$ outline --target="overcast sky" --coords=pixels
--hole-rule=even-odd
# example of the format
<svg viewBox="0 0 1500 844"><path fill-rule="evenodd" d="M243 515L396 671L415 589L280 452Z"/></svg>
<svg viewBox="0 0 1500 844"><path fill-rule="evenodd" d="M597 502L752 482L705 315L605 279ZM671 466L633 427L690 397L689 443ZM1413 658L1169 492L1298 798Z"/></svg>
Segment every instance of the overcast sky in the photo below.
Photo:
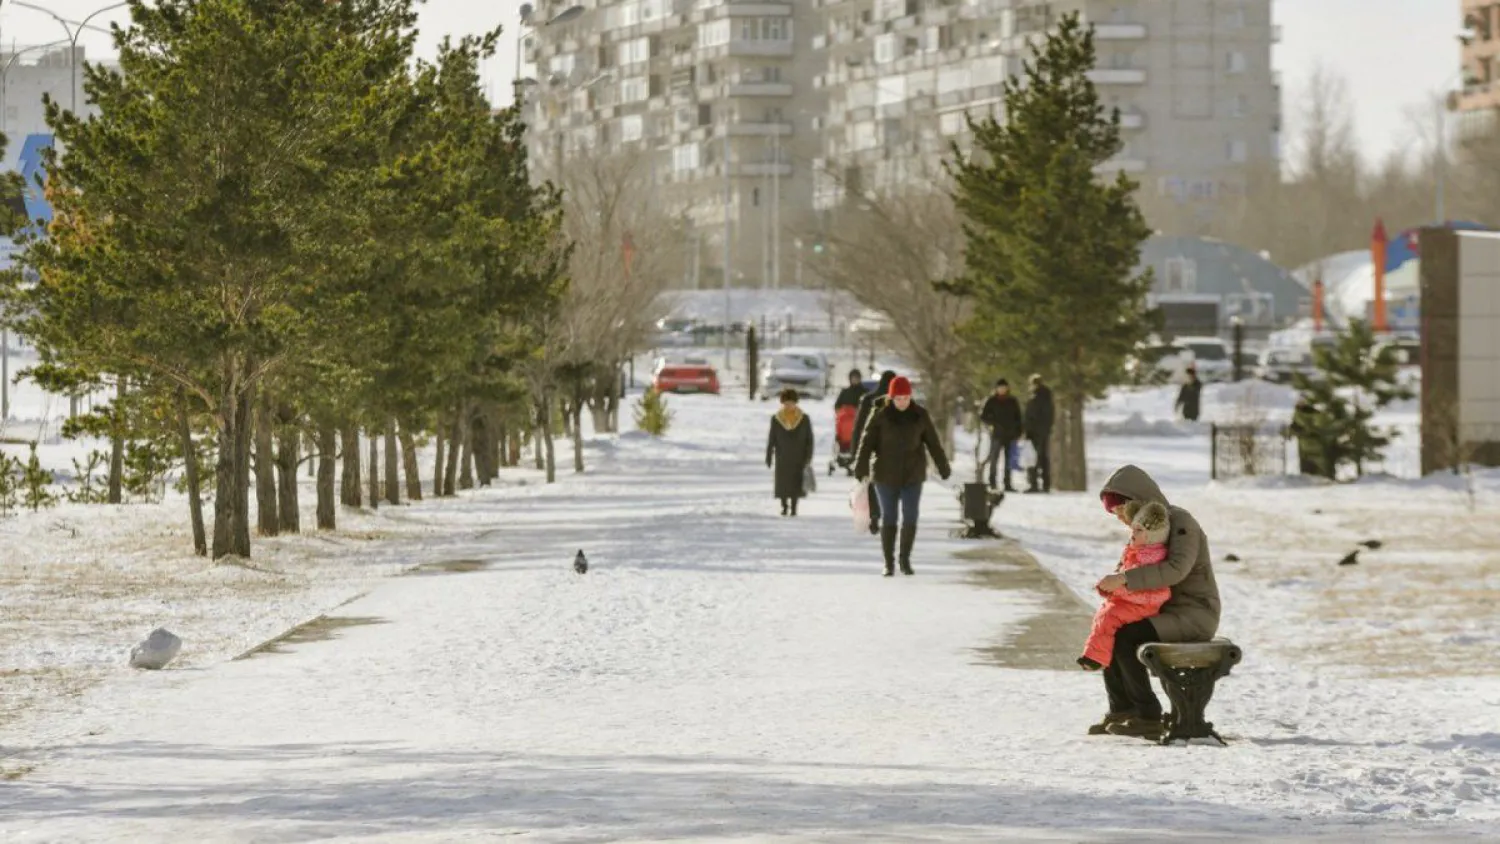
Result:
<svg viewBox="0 0 1500 844"><path fill-rule="evenodd" d="M1432 116L1421 128L1413 125L1412 113L1431 108L1431 99L1446 85L1457 85L1459 0L1275 0L1275 16L1284 33L1275 60L1284 77L1284 108L1290 133L1295 133L1300 100L1306 78L1320 62L1344 77L1349 84L1362 151L1371 159L1407 150L1431 134ZM473 0L428 0L421 12L421 51L430 56L444 34L460 35L500 24L507 28L503 48L487 69L487 80L496 99L509 100L515 57L515 26L520 3L508 0L487 4ZM43 43L63 37L62 26L41 12L12 6L10 0L0 0L0 37L7 46ZM31 0L75 21L109 3L98 0ZM81 39L91 56L113 53L108 36L86 32ZM99 14L94 23L124 16L124 9Z"/></svg>

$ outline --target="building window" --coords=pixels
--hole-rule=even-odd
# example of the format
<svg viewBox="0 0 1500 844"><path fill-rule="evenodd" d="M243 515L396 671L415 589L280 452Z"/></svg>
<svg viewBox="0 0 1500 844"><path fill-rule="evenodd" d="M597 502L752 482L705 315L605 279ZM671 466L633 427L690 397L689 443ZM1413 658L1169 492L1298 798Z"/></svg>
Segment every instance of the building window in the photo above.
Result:
<svg viewBox="0 0 1500 844"><path fill-rule="evenodd" d="M1241 74L1246 72L1247 66L1246 57L1244 53L1237 51L1231 51L1226 54L1226 71L1230 74Z"/></svg>
<svg viewBox="0 0 1500 844"><path fill-rule="evenodd" d="M699 147L695 144L676 146L673 151L673 165L674 171L680 173L689 171L699 168L700 154Z"/></svg>
<svg viewBox="0 0 1500 844"><path fill-rule="evenodd" d="M875 62L881 64L892 62L896 59L898 54L897 45L897 35L892 33L879 36L876 40L875 47Z"/></svg>
<svg viewBox="0 0 1500 844"><path fill-rule="evenodd" d="M642 115L631 115L623 118L621 122L621 141L626 142L638 141L642 139L644 125L644 121Z"/></svg>
<svg viewBox="0 0 1500 844"><path fill-rule="evenodd" d="M782 41L789 40L790 21L783 17L762 18L762 40Z"/></svg>
<svg viewBox="0 0 1500 844"><path fill-rule="evenodd" d="M1192 259L1182 257L1168 258L1165 263L1164 282L1164 293L1173 293L1192 294L1196 292L1196 262Z"/></svg>
<svg viewBox="0 0 1500 844"><path fill-rule="evenodd" d="M760 207L760 187L756 187L752 189L752 207Z"/></svg>
<svg viewBox="0 0 1500 844"><path fill-rule="evenodd" d="M1232 163L1246 163L1248 156L1247 145L1244 140L1231 140L1226 143L1226 157Z"/></svg>
<svg viewBox="0 0 1500 844"><path fill-rule="evenodd" d="M649 87L648 80L644 78L631 78L620 81L620 98L622 103L629 103L645 101L649 98Z"/></svg>
<svg viewBox="0 0 1500 844"><path fill-rule="evenodd" d="M1236 94L1231 101L1230 108L1231 117L1240 118L1247 116L1249 109L1249 97L1245 94Z"/></svg>

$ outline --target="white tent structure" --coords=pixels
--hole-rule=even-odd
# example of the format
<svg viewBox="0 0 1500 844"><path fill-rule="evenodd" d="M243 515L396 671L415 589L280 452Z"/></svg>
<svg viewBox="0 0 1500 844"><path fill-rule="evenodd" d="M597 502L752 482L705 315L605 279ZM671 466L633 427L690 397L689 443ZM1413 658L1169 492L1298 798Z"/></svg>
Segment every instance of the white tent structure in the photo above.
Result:
<svg viewBox="0 0 1500 844"><path fill-rule="evenodd" d="M1339 253L1308 264L1291 273L1297 280L1310 288L1319 277L1325 284L1325 313L1331 324L1342 325L1353 319L1369 319L1372 311L1375 285L1373 259L1368 249ZM1387 273L1385 281L1385 298L1393 327L1401 327L1402 317L1409 312L1414 314L1419 295L1419 260L1409 260L1394 272Z"/></svg>

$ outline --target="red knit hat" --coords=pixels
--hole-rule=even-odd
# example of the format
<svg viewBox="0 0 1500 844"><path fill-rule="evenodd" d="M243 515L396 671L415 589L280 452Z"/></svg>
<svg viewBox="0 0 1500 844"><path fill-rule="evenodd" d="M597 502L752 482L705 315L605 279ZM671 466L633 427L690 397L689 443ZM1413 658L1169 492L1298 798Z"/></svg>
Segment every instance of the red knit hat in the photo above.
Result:
<svg viewBox="0 0 1500 844"><path fill-rule="evenodd" d="M892 398L902 396L912 396L912 389L910 381L906 377L898 376L891 380L888 389L888 396Z"/></svg>
<svg viewBox="0 0 1500 844"><path fill-rule="evenodd" d="M1107 512L1113 513L1120 506L1130 500L1128 497L1116 492L1107 491L1100 494L1103 505Z"/></svg>

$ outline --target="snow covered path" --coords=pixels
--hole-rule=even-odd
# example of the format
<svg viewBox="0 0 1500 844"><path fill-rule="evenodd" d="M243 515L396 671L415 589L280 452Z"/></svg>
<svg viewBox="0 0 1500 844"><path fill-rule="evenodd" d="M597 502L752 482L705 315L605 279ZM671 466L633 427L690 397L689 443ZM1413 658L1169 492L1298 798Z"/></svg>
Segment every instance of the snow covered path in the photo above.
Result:
<svg viewBox="0 0 1500 844"><path fill-rule="evenodd" d="M1042 607L1040 596L971 588L954 551L975 546L942 538L957 513L951 494L934 482L927 490L915 578L880 579L874 540L851 531L842 483L829 483L795 520L776 517L762 460L767 406L706 397L680 400L673 436L663 443L627 436L590 445L591 474L550 487L520 486L485 491L423 514L435 548L492 564L479 572L393 579L333 614L352 622L333 638L203 668L128 675L95 690L66 741L30 752L36 770L0 788L0 838L9 841L460 841L512 835L551 841L783 838L810 840L1111 840L1328 835L1354 841L1395 833L1481 834L1491 828L1459 821L1436 824L1343 811L1318 787L1242 800L1246 787L1286 775L1283 748L1261 743L1166 749L1129 739L1082 735L1103 707L1098 678L1081 672L1017 671L983 665L975 653ZM579 547L595 567L582 578L569 569ZM831 428L828 408L813 408L821 443Z"/></svg>

